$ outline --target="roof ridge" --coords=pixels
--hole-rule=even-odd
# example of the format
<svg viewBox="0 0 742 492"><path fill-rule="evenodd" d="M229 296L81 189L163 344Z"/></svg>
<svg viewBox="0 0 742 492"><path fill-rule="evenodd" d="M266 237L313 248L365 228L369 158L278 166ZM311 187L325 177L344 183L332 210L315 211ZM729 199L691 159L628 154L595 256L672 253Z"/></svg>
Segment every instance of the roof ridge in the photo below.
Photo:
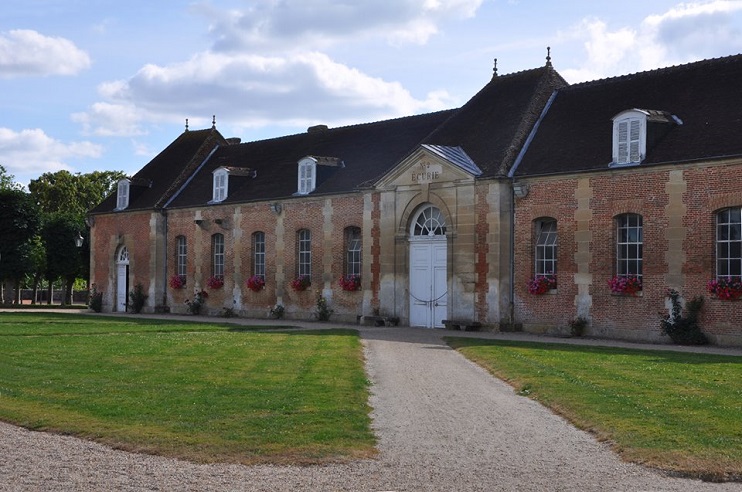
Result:
<svg viewBox="0 0 742 492"><path fill-rule="evenodd" d="M640 77L652 77L662 73L677 71L703 65L713 65L722 62L729 62L735 59L742 58L742 54L737 54L699 60L663 67L609 77L571 84L562 90L568 89L579 88L595 85L595 86L624 79Z"/></svg>

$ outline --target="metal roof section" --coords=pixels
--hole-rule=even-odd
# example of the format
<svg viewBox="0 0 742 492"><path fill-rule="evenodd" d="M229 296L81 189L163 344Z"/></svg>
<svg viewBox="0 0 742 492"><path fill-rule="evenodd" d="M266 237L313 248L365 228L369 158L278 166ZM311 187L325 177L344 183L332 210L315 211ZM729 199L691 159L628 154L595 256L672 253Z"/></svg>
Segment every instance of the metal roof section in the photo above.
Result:
<svg viewBox="0 0 742 492"><path fill-rule="evenodd" d="M438 156L441 157L453 165L458 167L470 174L476 176L480 176L483 172L461 147L457 146L456 147L426 144L422 144L421 147Z"/></svg>

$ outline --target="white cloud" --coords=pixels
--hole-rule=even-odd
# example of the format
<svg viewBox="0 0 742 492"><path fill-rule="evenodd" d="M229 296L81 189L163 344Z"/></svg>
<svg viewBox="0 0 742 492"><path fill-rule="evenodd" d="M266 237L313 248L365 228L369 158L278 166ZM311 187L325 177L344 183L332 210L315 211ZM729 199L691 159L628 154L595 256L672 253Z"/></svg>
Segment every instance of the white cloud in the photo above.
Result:
<svg viewBox="0 0 742 492"><path fill-rule="evenodd" d="M0 153L3 157L2 164L8 172L19 178L23 176L37 176L46 172L53 172L64 169L72 171L72 167L66 161L72 158L99 158L102 154L102 148L98 145L85 141L81 142L63 143L48 136L40 129L26 129L19 132L6 128L0 128Z"/></svg>
<svg viewBox="0 0 742 492"><path fill-rule="evenodd" d="M88 112L74 113L71 117L73 121L82 124L83 128L83 134L87 135L106 136L133 136L145 134L139 124L142 117L141 111L132 105L112 104L104 102L93 103Z"/></svg>
<svg viewBox="0 0 742 492"><path fill-rule="evenodd" d="M423 44L438 31L438 24L455 19L473 17L484 0L396 0L392 2L379 2L375 0L357 0L353 2L339 2L331 0L265 0L252 3L251 7L241 10L221 11L204 4L199 5L197 9L212 20L211 32L219 38L214 48L219 51L233 51L248 48L277 49L281 50L299 46L306 50L320 49L334 43L361 39L378 38L391 42L410 42Z"/></svg>
<svg viewBox="0 0 742 492"><path fill-rule="evenodd" d="M742 12L742 0L716 0L707 2L680 4L664 13L647 16L637 28L621 27L611 30L605 22L596 18L583 19L580 23L561 35L561 41L580 40L588 57L579 67L559 71L568 81L575 82L658 68L707 58L730 55L742 52L742 34L738 12Z"/></svg>
<svg viewBox="0 0 742 492"><path fill-rule="evenodd" d="M150 119L180 120L189 116L195 124L198 118L215 114L235 125L253 127L268 124L304 125L319 121L332 125L337 125L448 108L452 102L445 92L436 92L419 101L397 82L388 82L334 61L327 55L316 52L293 53L284 57L202 52L186 62L165 66L147 65L128 81L117 81L101 85L99 93L114 103L99 106L104 109L137 106L137 110L129 113L133 118L148 114ZM88 125L94 118L90 112L76 117L78 121Z"/></svg>
<svg viewBox="0 0 742 492"><path fill-rule="evenodd" d="M69 40L58 37L49 37L32 30L12 30L7 33L0 34L0 77L6 78L24 76L73 75L91 66L91 61L87 53L79 49Z"/></svg>

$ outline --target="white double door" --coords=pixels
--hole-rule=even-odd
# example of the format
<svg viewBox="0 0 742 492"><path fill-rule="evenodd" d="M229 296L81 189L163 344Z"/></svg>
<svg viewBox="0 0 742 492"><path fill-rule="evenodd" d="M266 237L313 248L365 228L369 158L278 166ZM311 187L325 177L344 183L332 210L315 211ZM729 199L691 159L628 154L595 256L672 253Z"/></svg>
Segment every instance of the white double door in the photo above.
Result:
<svg viewBox="0 0 742 492"><path fill-rule="evenodd" d="M440 237L420 239L412 238L410 244L410 284L409 288L410 296L410 326L434 328L443 327L442 321L447 317L447 244L445 236Z"/></svg>

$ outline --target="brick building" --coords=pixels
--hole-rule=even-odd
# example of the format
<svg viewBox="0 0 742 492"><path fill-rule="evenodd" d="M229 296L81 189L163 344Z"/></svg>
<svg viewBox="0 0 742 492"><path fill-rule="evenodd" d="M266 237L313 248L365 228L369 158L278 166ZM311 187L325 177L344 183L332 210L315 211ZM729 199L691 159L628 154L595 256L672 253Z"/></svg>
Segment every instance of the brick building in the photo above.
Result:
<svg viewBox="0 0 742 492"><path fill-rule="evenodd" d="M140 283L149 296L145 310L183 312L196 289L210 293L205 307L210 315L229 307L242 315L260 317L280 303L289 318L311 318L318 293L335 309L333 319L354 322L361 316L395 317L404 325L440 327L445 319L475 321L493 329L562 330L578 315L588 320L592 335L638 339L659 339L659 311L667 311L666 288L675 288L685 297L706 293L706 283L717 276L740 275L739 209L742 204L742 183L738 178L742 153L742 97L733 84L742 70L742 57L729 57L623 77L569 86L551 66L494 77L481 91L459 109L340 128L312 127L300 134L251 143L223 137L215 128L185 132L90 213L92 246L91 280L104 295L104 310L125 311L128 291ZM741 344L740 303L709 298L702 325L717 343ZM612 293L607 282L615 277L637 277L642 289L633 295ZM541 296L529 293L526 284L535 277L555 275L559 282ZM254 292L247 286L249 278L265 280L265 287ZM305 292L291 287L300 276L312 283ZM209 278L224 284L210 289ZM725 229L724 240L715 231Z"/></svg>

